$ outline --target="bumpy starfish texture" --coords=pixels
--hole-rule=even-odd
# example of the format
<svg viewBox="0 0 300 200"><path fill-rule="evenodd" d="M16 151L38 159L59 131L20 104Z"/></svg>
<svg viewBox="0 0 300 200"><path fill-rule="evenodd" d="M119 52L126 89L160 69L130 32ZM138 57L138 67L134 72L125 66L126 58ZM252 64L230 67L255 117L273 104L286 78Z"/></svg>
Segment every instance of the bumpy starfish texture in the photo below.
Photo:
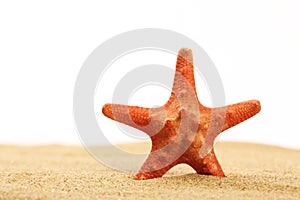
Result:
<svg viewBox="0 0 300 200"><path fill-rule="evenodd" d="M234 126L260 112L260 103L256 100L251 100L222 107L212 108L206 107L199 102L196 91L195 83L192 50L184 48L179 51L176 64L176 68L174 81L170 98L165 105L157 108L148 108L115 104L105 104L102 109L103 114L107 117L138 129L144 132L150 136L152 143L152 147L151 152L139 171L134 177L135 180L141 180L155 178L163 176L169 169L178 164L184 163L189 165L199 174L218 176L224 177L225 175L216 157L213 146L215 138L223 131Z"/></svg>

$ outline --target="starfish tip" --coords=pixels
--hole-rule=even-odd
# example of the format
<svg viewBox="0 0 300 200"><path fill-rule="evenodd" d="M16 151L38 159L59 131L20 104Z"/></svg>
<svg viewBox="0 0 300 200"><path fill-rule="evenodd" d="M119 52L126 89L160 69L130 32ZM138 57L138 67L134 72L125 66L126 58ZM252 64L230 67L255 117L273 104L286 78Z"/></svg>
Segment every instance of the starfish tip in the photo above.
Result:
<svg viewBox="0 0 300 200"><path fill-rule="evenodd" d="M256 100L250 100L249 102L251 103L252 107L255 112L255 113L259 113L261 109L261 106L260 101Z"/></svg>
<svg viewBox="0 0 300 200"><path fill-rule="evenodd" d="M190 63L193 63L193 59L192 50L188 48L181 48L178 53L179 54L177 55L182 57Z"/></svg>
<svg viewBox="0 0 300 200"><path fill-rule="evenodd" d="M102 113L106 116L108 117L112 115L112 104L107 104L103 105L102 109Z"/></svg>

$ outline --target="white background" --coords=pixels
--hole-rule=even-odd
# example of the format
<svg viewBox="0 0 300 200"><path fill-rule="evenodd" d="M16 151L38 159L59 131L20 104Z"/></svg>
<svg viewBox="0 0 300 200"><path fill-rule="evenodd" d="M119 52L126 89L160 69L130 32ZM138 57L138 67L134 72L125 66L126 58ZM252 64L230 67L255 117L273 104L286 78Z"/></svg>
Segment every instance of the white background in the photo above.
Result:
<svg viewBox="0 0 300 200"><path fill-rule="evenodd" d="M46 4L39 1L1 1L0 8L0 143L35 144L55 143L72 144L81 144L73 120L72 106L74 83L82 64L90 53L100 44L114 35L137 28L160 28L169 29L183 34L197 42L208 54L214 62L222 79L225 90L227 104L252 99L260 99L263 108L257 116L223 133L221 139L264 143L296 148L300 148L299 114L300 110L299 80L300 54L300 6L299 1L284 0L220 1L131 1L86 1L50 1ZM114 138L118 138L118 132L113 132Z"/></svg>

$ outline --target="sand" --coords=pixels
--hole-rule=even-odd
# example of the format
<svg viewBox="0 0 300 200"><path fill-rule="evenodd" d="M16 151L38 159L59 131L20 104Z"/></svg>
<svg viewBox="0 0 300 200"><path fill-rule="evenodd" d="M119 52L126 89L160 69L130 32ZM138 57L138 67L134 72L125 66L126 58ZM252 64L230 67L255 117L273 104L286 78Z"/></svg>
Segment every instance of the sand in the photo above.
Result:
<svg viewBox="0 0 300 200"><path fill-rule="evenodd" d="M0 145L0 199L300 199L300 151L264 145L241 143L219 143L216 147L216 152L220 162L227 176L226 178L198 175L188 165L178 165L168 172L164 177L145 181L132 181L132 174L113 170L96 161L85 149L79 146L61 146L57 145L45 146L14 146ZM121 147L130 151L149 151L149 144L128 144Z"/></svg>

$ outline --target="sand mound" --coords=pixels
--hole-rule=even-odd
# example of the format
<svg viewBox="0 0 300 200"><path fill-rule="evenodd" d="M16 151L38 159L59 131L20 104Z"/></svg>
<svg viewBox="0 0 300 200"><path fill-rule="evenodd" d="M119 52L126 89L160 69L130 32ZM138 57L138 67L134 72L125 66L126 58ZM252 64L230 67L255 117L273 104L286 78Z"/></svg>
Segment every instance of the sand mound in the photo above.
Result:
<svg viewBox="0 0 300 200"><path fill-rule="evenodd" d="M300 199L300 151L264 145L241 143L219 143L215 149L220 162L228 178L197 175L188 165L179 165L170 170L163 178L141 181L132 180L132 174L117 171L109 168L96 161L84 148L77 146L60 146L56 145L48 146L0 146L0 199ZM129 151L140 152L149 152L149 144L125 144L120 147ZM109 155L113 158L113 154Z"/></svg>

